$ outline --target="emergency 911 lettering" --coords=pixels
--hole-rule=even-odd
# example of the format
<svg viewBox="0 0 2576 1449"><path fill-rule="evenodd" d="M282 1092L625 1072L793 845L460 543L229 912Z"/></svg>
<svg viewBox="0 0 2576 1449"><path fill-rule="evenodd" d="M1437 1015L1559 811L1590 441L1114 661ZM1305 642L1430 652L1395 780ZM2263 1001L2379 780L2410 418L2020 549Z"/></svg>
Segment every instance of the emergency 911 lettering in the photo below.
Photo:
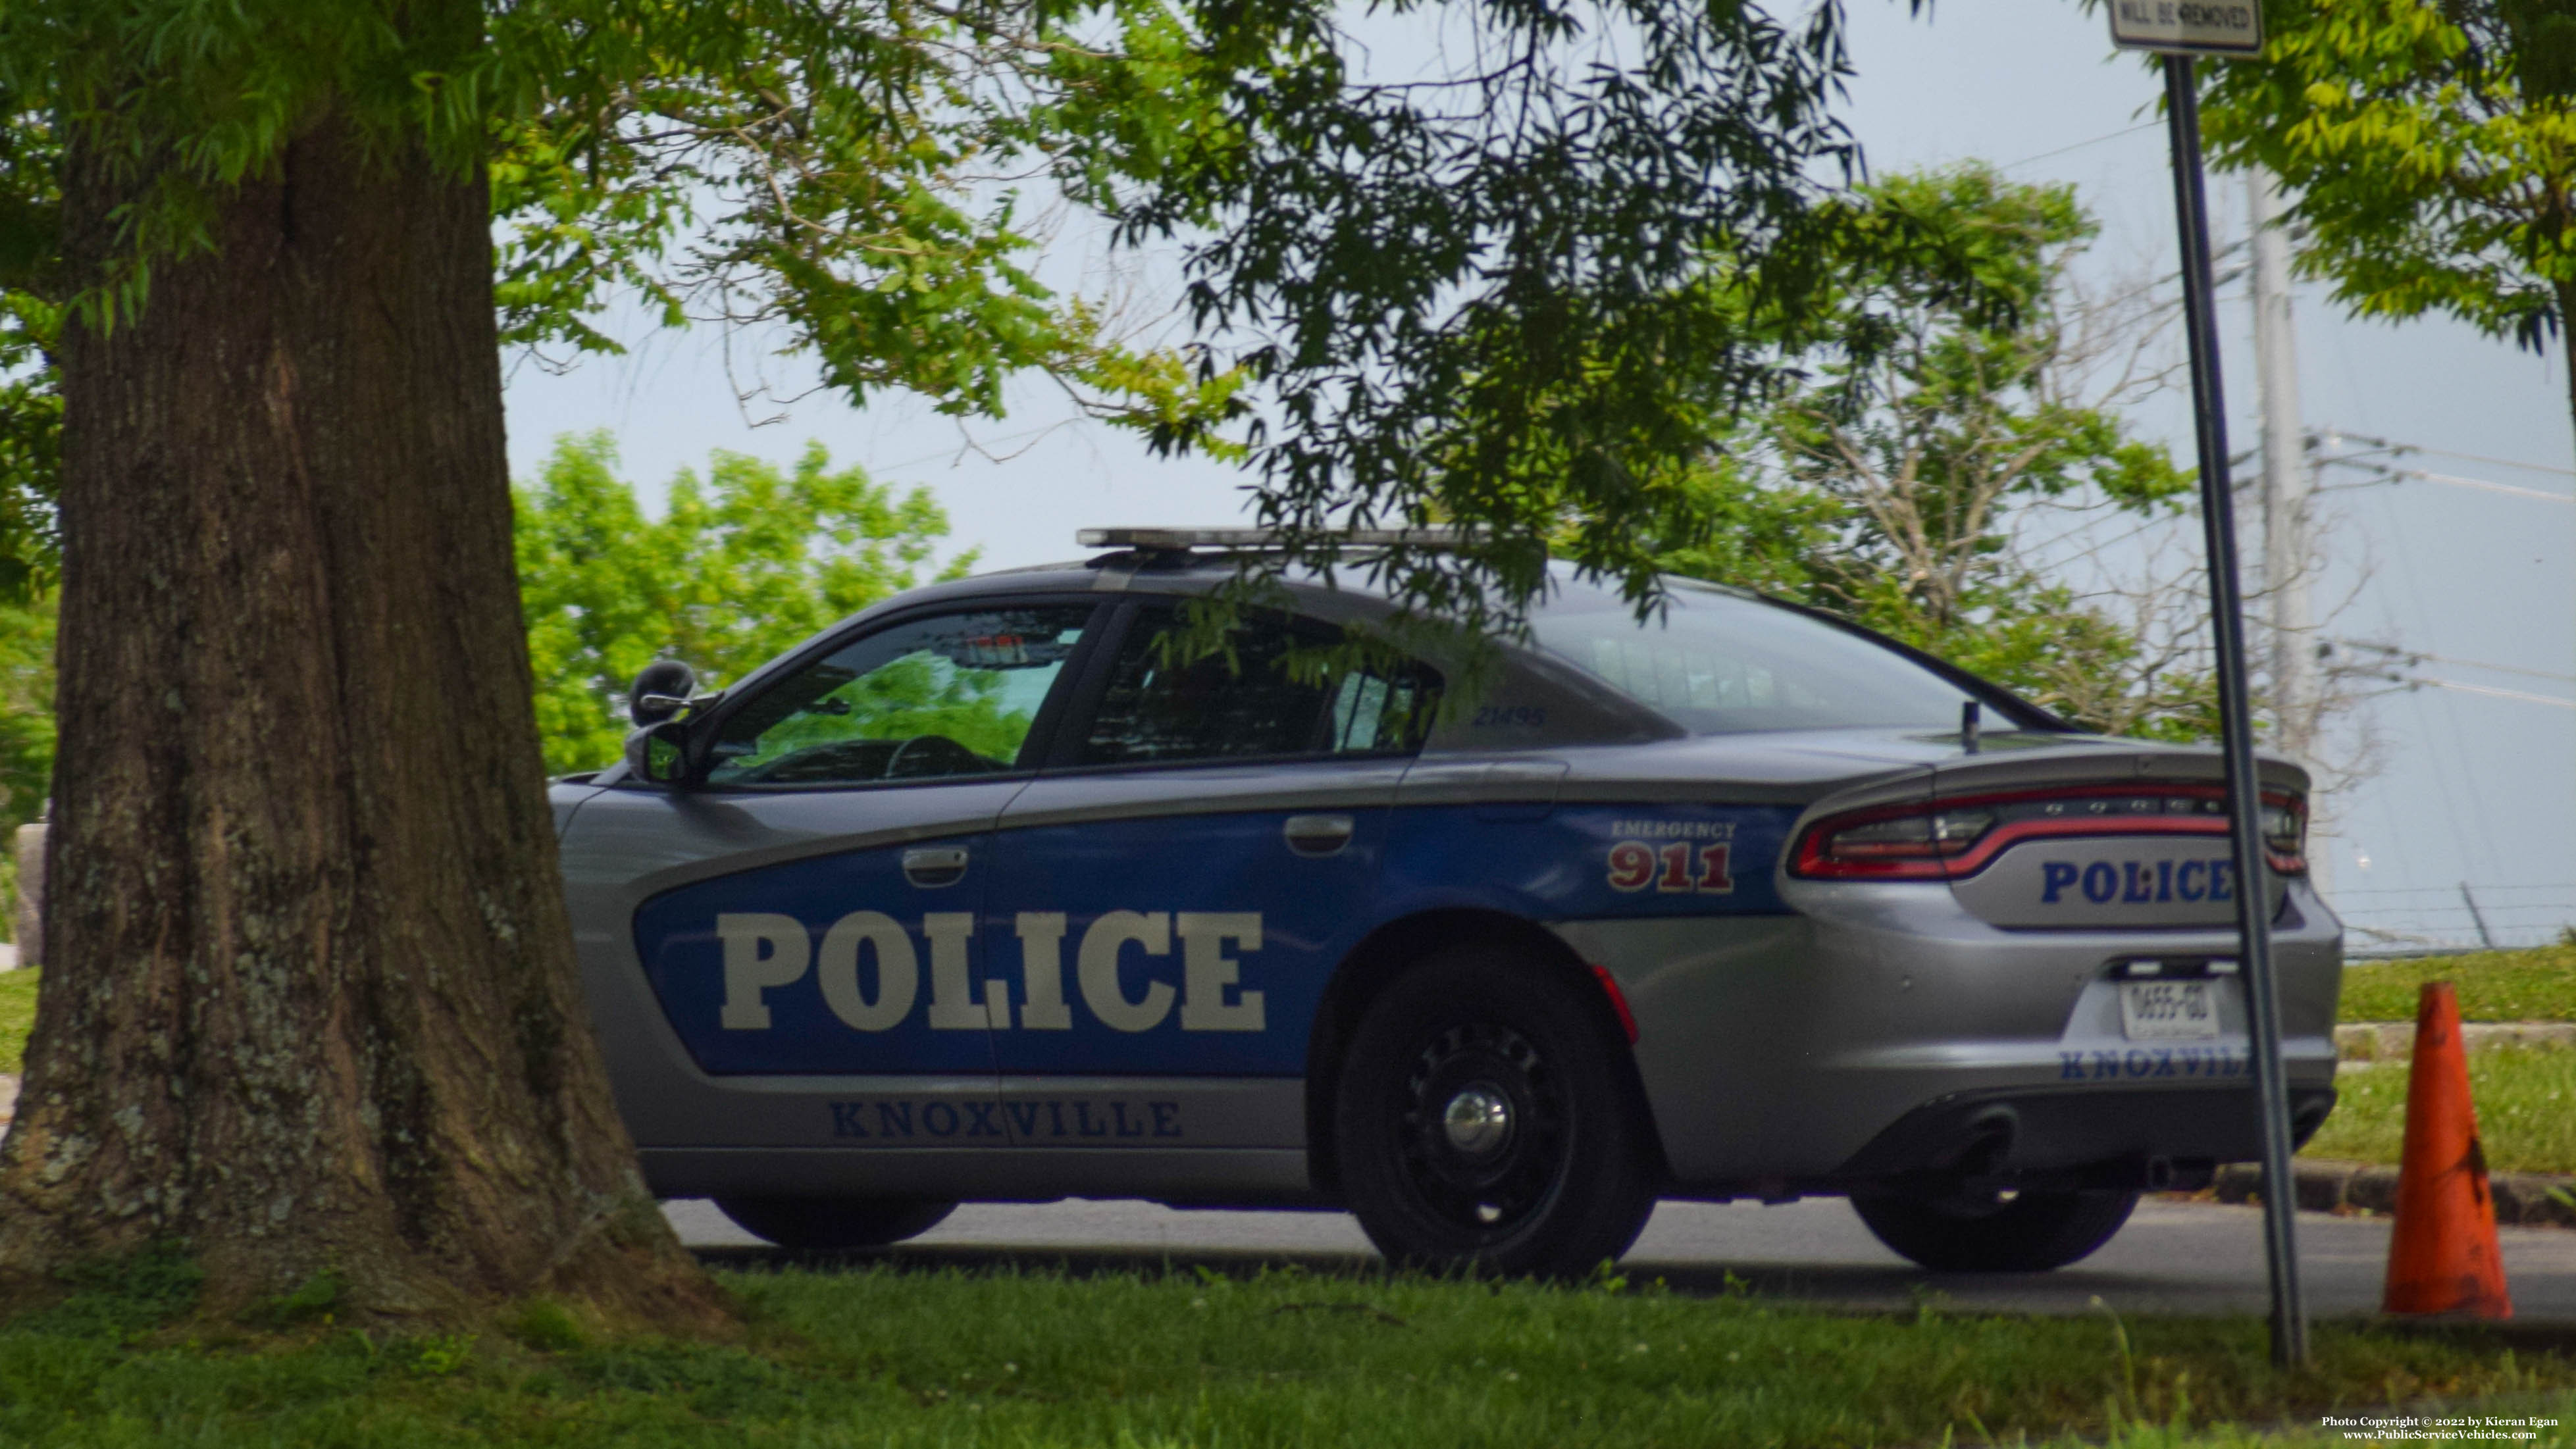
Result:
<svg viewBox="0 0 2576 1449"><path fill-rule="evenodd" d="M1658 847L1639 840L1622 840L1609 851L1607 882L1616 892L1633 893L1647 889L1650 883L1658 893L1731 894L1736 886L1730 869L1731 845L1725 841L1698 844L1688 841L1675 841Z"/></svg>
<svg viewBox="0 0 2576 1449"><path fill-rule="evenodd" d="M1266 1029L1265 993L1240 986L1241 963L1227 948L1246 953L1261 950L1263 929L1260 913L1112 911L1101 914L1083 933L1076 952L1076 984L1083 1007L1102 1024L1126 1034L1152 1031L1176 1015L1183 1032L1260 1032ZM825 1006L849 1029L867 1033L887 1032L910 1018L920 995L922 969L910 932L885 913L865 909L842 916L815 942L809 928L795 917L773 913L721 913L717 918L725 990L719 1020L726 1031L766 1031L774 1024L766 993L800 982L811 970ZM926 913L919 933L929 942L928 1026L934 1030L1070 1030L1074 1024L1063 977L1063 946L1069 920L1063 912L1021 912L1014 919L1021 950L1021 988L1016 1014L1006 978L991 975L980 998L969 965L972 913ZM1181 941L1182 985L1150 979L1131 997L1119 969L1128 946L1147 956L1169 956L1175 934ZM874 991L863 985L861 965L873 962Z"/></svg>

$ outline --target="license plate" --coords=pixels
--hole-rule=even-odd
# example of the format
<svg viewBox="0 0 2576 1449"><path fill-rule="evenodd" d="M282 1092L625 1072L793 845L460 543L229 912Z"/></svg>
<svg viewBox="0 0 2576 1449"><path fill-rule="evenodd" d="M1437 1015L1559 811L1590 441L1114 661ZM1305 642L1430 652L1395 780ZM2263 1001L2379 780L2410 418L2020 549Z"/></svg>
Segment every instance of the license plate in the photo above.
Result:
<svg viewBox="0 0 2576 1449"><path fill-rule="evenodd" d="M2216 1004L2209 980L2122 982L2121 997L2124 1034L2130 1040L2165 1040L2214 1038L2219 1032Z"/></svg>

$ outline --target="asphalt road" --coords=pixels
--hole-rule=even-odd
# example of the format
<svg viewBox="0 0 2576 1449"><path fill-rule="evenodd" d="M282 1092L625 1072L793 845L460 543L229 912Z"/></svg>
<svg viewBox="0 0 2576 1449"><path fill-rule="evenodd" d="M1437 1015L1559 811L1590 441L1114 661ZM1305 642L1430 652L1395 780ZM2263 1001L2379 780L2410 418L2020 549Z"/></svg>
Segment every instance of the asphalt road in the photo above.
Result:
<svg viewBox="0 0 2576 1449"><path fill-rule="evenodd" d="M1949 1275L1924 1272L1881 1246L1840 1199L1816 1199L1778 1206L1666 1203L1622 1265L1632 1282L1663 1278L1675 1290L1722 1292L1730 1274L1756 1292L1859 1309L1909 1308L1921 1293L1939 1293L1957 1308L2065 1314L2099 1311L2094 1300L2126 1315L2263 1314L2269 1307L2258 1209L2150 1199L2111 1244L2079 1265L2039 1275ZM881 1255L894 1262L924 1266L1064 1263L1078 1271L1199 1264L1229 1272L1288 1261L1319 1269L1364 1270L1377 1260L1353 1219L1338 1213L1177 1211L1146 1203L1078 1200L1046 1205L969 1205L936 1229ZM2309 1312L2318 1317L2368 1316L2379 1307L2389 1230L2387 1221L2302 1213L2296 1227ZM2576 1230L2505 1228L2500 1235L2518 1318L2576 1325ZM785 1257L736 1228L707 1202L683 1201L665 1207L684 1239L715 1262L764 1261Z"/></svg>

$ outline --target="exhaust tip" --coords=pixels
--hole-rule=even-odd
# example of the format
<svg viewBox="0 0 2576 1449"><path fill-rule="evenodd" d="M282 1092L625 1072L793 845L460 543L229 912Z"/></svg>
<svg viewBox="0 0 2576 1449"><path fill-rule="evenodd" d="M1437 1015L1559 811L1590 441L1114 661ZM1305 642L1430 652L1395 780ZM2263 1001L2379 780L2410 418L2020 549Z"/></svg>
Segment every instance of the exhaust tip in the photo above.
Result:
<svg viewBox="0 0 2576 1449"><path fill-rule="evenodd" d="M1951 1158L1951 1166L1961 1173L1971 1176L1990 1175L2001 1171L2010 1158L2019 1128L2018 1115L2010 1107L1998 1105L1976 1115L1965 1127L1960 1145Z"/></svg>

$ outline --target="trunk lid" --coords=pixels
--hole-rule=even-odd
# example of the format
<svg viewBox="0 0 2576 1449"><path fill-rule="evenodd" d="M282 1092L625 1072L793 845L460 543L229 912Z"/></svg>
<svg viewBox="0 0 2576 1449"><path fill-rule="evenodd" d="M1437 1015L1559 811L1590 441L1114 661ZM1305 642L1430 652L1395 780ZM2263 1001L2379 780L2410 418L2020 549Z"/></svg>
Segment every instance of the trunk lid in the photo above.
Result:
<svg viewBox="0 0 2576 1449"><path fill-rule="evenodd" d="M2232 925L2237 917L2235 867L2223 802L2224 760L2214 749L2108 740L2088 748L1958 757L1934 766L1932 785L1934 799L1972 801L1998 818L1987 837L2008 840L1974 869L1951 878L1953 896L1969 911L1993 925L2016 929L2201 928ZM2284 761L2258 761L2263 791L2305 797L2306 773ZM2287 889L2286 877L2267 860L2263 873L2269 913L2277 916Z"/></svg>

